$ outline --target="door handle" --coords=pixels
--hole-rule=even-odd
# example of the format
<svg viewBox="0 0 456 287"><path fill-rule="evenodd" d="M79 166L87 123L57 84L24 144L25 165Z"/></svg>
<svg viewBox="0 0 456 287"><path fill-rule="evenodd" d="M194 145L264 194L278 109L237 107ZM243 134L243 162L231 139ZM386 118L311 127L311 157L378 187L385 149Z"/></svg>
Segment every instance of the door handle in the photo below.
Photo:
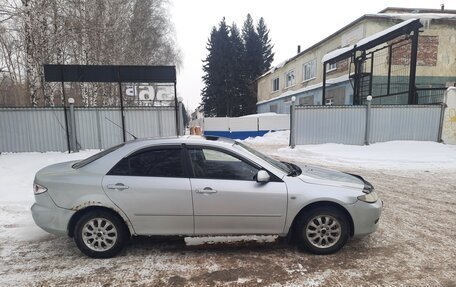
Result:
<svg viewBox="0 0 456 287"><path fill-rule="evenodd" d="M126 189L129 189L129 186L125 185L122 183L118 183L114 184L108 184L107 187L109 189L122 191Z"/></svg>
<svg viewBox="0 0 456 287"><path fill-rule="evenodd" d="M205 194L210 194L217 193L217 190L215 190L209 187L206 187L202 189L196 189L195 191L196 193Z"/></svg>

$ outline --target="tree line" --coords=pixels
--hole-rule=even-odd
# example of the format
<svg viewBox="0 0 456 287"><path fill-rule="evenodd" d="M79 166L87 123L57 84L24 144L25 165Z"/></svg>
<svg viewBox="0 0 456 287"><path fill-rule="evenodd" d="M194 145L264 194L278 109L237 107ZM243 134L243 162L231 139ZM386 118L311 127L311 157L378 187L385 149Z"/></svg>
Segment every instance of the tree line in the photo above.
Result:
<svg viewBox="0 0 456 287"><path fill-rule="evenodd" d="M168 11L169 0L0 0L0 105L49 106L62 105L61 85L44 82L43 63L57 64L140 65L180 65L180 52L176 44L173 28ZM117 85L76 83L65 89L69 96L75 95L83 106L113 105L118 99L118 89ZM19 101L24 95L26 100Z"/></svg>
<svg viewBox="0 0 456 287"><path fill-rule="evenodd" d="M204 76L203 77L204 87L202 91L202 102L205 116L226 116L233 117L256 113L256 104L257 98L256 79L270 69L274 55L272 51L273 47L269 38L269 31L262 17L254 26L252 17L248 13L241 32L235 23L228 26L224 17L217 27L212 28L207 45L208 54L203 63Z"/></svg>

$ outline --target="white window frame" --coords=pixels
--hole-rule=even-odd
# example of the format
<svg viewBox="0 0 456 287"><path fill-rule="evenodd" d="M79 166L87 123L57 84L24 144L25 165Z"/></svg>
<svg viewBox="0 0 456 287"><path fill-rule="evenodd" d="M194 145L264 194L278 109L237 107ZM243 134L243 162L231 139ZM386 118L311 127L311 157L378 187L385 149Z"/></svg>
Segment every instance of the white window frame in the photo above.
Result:
<svg viewBox="0 0 456 287"><path fill-rule="evenodd" d="M325 99L325 105L333 105L334 101L334 98L329 98Z"/></svg>
<svg viewBox="0 0 456 287"><path fill-rule="evenodd" d="M289 88L294 86L296 83L296 81L295 70L293 69L285 73L285 88ZM293 73L293 80L291 84L289 86L288 83L288 75L291 73Z"/></svg>
<svg viewBox="0 0 456 287"><path fill-rule="evenodd" d="M280 78L278 77L274 78L272 80L272 91L273 93L276 92L280 90ZM275 88L275 82L277 79L277 89L273 89Z"/></svg>
<svg viewBox="0 0 456 287"><path fill-rule="evenodd" d="M337 69L337 62L336 62L329 64L328 62L327 67L326 71L327 73L333 71Z"/></svg>
<svg viewBox="0 0 456 287"><path fill-rule="evenodd" d="M316 78L317 70L317 63L316 59L311 60L303 64L303 82L311 81L312 80ZM308 78L306 78L307 74L306 73L306 67L309 66L312 68L313 65L313 74L311 70L310 70L309 74L310 74Z"/></svg>

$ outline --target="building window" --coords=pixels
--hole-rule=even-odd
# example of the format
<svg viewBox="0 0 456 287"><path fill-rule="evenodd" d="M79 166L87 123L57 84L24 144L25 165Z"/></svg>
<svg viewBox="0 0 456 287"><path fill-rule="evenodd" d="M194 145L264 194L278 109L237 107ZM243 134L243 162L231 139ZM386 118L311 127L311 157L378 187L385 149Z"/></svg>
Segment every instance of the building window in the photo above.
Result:
<svg viewBox="0 0 456 287"><path fill-rule="evenodd" d="M276 78L272 80L272 92L278 91L279 89L279 78Z"/></svg>
<svg viewBox="0 0 456 287"><path fill-rule="evenodd" d="M335 87L337 88L332 88L327 90L325 99L326 105L344 105L345 103L345 93L346 95L345 87Z"/></svg>
<svg viewBox="0 0 456 287"><path fill-rule="evenodd" d="M333 62L335 63L329 63L327 64L327 68L326 72L330 72L333 71L337 69L337 62Z"/></svg>
<svg viewBox="0 0 456 287"><path fill-rule="evenodd" d="M328 98L326 99L325 100L325 105L333 105L333 98Z"/></svg>
<svg viewBox="0 0 456 287"><path fill-rule="evenodd" d="M308 62L303 65L303 81L307 81L315 78L316 76L316 59L313 60Z"/></svg>
<svg viewBox="0 0 456 287"><path fill-rule="evenodd" d="M270 107L270 112L272 112L277 113L278 109L278 105L276 104L271 104Z"/></svg>
<svg viewBox="0 0 456 287"><path fill-rule="evenodd" d="M314 103L314 96L312 95L308 96L306 96L299 98L299 105L313 105Z"/></svg>
<svg viewBox="0 0 456 287"><path fill-rule="evenodd" d="M288 72L285 75L286 85L285 87L287 88L293 86L295 83L295 74L294 70L292 70Z"/></svg>

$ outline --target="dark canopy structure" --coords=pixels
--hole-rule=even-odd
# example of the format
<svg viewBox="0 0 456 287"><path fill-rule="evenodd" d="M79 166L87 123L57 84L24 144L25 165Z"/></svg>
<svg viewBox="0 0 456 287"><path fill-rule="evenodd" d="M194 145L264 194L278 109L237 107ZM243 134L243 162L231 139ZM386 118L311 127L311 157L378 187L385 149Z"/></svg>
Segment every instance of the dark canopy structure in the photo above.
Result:
<svg viewBox="0 0 456 287"><path fill-rule="evenodd" d="M417 61L418 39L419 29L423 26L418 19L409 19L370 36L360 40L356 44L338 49L327 54L322 58L323 68L323 97L322 104L325 105L326 81L326 76L327 64L331 64L346 59L350 58L354 66L354 74L349 76L354 79L354 104L360 104L360 87L362 78L366 76L363 70L363 65L366 60L366 55L368 51L386 42L391 46L390 42L402 36L406 36L411 38L410 60L410 65L408 89L408 104L416 104L417 101L415 87L416 65ZM389 92L389 81L391 70L391 62L390 60L388 75L388 94ZM390 53L389 59L392 58ZM373 63L373 55L371 59Z"/></svg>
<svg viewBox="0 0 456 287"><path fill-rule="evenodd" d="M176 71L175 66L135 66L119 65L115 66L107 65L72 65L44 64L45 81L52 82L119 82L142 83L146 82L163 83L176 83Z"/></svg>
<svg viewBox="0 0 456 287"><path fill-rule="evenodd" d="M176 86L176 70L175 66L143 66L121 65L72 65L50 64L44 64L44 73L45 81L50 82L61 82L64 102L65 118L65 122L67 133L68 148L70 151L70 143L68 133L68 122L66 112L66 104L64 82L87 82L118 83L119 87L119 91L122 129L123 133L123 141L126 141L124 106L122 92L122 83L174 83L174 98L176 114L176 134L179 134L178 106Z"/></svg>

